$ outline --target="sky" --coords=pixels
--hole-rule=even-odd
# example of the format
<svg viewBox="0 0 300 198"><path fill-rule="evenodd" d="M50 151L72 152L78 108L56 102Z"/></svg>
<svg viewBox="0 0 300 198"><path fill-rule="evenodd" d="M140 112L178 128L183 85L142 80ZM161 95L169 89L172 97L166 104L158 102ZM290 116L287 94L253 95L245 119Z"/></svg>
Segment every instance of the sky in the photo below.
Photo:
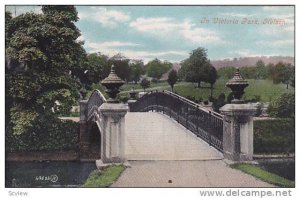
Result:
<svg viewBox="0 0 300 198"><path fill-rule="evenodd" d="M166 60L173 62L179 62L187 58L192 50L201 47L207 49L208 59L215 60L238 57L269 56L294 56L294 6L76 6L80 20L75 24L80 30L82 35L77 39L85 42L84 47L88 53L99 52L111 56L119 53L131 59L141 59L146 63L155 58ZM29 11L40 13L40 7L36 6L7 6L6 9L17 15Z"/></svg>

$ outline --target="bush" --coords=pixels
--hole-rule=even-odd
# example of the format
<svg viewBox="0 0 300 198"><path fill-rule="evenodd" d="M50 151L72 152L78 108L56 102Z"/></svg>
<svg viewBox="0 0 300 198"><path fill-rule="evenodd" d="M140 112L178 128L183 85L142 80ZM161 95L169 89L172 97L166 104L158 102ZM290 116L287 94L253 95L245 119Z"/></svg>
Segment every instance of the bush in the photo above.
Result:
<svg viewBox="0 0 300 198"><path fill-rule="evenodd" d="M295 123L294 119L273 119L271 120L258 120L254 121L254 153L258 154L259 153L295 153Z"/></svg>
<svg viewBox="0 0 300 198"><path fill-rule="evenodd" d="M79 140L79 124L75 122L66 120L61 120L57 118L51 117L41 116L36 120L31 128L27 130L20 134L13 134L11 125L6 126L5 139L6 144L5 148L7 152L15 152L38 151L47 151L70 150L78 150Z"/></svg>
<svg viewBox="0 0 300 198"><path fill-rule="evenodd" d="M295 94L293 93L283 93L283 94L271 102L268 108L268 112L270 116L274 117L285 118L294 118L295 116Z"/></svg>

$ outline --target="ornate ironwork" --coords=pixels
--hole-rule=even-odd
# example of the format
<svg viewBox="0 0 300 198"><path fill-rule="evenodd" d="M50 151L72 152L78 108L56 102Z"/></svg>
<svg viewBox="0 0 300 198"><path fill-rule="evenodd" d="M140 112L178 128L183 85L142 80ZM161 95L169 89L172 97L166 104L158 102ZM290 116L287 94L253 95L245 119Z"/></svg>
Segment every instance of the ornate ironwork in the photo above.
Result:
<svg viewBox="0 0 300 198"><path fill-rule="evenodd" d="M105 92L109 95L109 99L106 101L109 103L116 103L120 102L116 99L117 94L120 92L119 89L125 82L120 78L119 78L115 72L115 68L114 65L112 65L110 74L109 75L109 76L104 79L101 83L102 85L106 87L106 88Z"/></svg>
<svg viewBox="0 0 300 198"><path fill-rule="evenodd" d="M209 111L200 105L193 102L185 98L171 92L167 91L152 91L147 93L140 98L134 103L129 104L131 112L141 112L152 111L161 112L169 116L174 119L179 123L217 149L221 151L223 150L223 116L213 111Z"/></svg>
<svg viewBox="0 0 300 198"><path fill-rule="evenodd" d="M226 83L226 86L230 88L232 91L234 99L233 98L232 103L243 103L243 99L242 101L241 98L244 93L244 89L249 85L247 81L245 80L244 80L239 71L239 69L237 69L233 78Z"/></svg>
<svg viewBox="0 0 300 198"><path fill-rule="evenodd" d="M94 90L94 91L89 98L87 102L87 120L90 120L91 116L92 117L94 112L98 110L98 109L102 104L106 102L106 100L105 98L99 90Z"/></svg>

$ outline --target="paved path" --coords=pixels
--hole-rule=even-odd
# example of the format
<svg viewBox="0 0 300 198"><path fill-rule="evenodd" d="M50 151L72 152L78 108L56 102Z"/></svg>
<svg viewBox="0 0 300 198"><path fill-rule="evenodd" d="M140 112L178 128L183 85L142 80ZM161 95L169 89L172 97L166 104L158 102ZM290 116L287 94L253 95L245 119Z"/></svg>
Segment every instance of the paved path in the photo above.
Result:
<svg viewBox="0 0 300 198"><path fill-rule="evenodd" d="M111 187L273 187L272 185L261 181L240 171L230 168L221 160L210 160L206 161L201 161L129 161L132 167L125 170L120 177Z"/></svg>
<svg viewBox="0 0 300 198"><path fill-rule="evenodd" d="M152 112L148 112L146 113L127 113L125 117L125 155L128 160L199 160L222 159L223 155L218 151L189 131L172 119L160 113Z"/></svg>
<svg viewBox="0 0 300 198"><path fill-rule="evenodd" d="M232 169L225 164L222 159L224 157L216 150L168 117L159 113L147 112L149 113L127 113L125 119L125 154L129 160L131 167L126 169L112 187L272 187L272 186L240 171Z"/></svg>

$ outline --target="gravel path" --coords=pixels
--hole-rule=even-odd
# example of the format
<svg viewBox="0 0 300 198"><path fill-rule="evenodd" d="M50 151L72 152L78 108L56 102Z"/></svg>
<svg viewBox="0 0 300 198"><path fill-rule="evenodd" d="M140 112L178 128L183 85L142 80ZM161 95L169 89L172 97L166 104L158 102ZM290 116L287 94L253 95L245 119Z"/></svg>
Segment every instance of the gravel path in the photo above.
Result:
<svg viewBox="0 0 300 198"><path fill-rule="evenodd" d="M210 160L206 161L201 161L129 161L131 168L127 168L120 177L111 187L275 187L272 185L264 182L242 172L229 167L221 160Z"/></svg>

